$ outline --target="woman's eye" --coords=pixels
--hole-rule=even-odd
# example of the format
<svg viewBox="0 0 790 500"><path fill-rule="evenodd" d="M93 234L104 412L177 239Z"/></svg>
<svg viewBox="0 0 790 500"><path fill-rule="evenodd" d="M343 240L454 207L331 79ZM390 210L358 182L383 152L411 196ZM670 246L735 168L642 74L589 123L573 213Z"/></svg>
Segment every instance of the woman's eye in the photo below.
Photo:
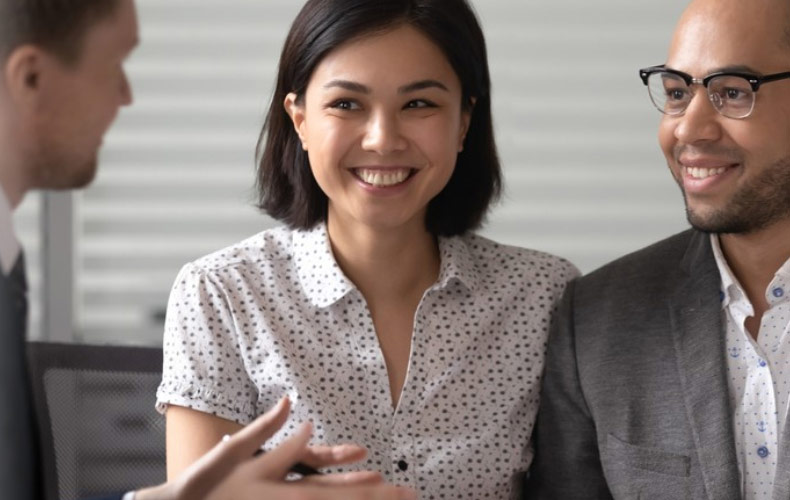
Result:
<svg viewBox="0 0 790 500"><path fill-rule="evenodd" d="M350 100L339 100L332 102L329 107L335 109L341 110L345 110L349 111L359 109L359 105L355 102Z"/></svg>
<svg viewBox="0 0 790 500"><path fill-rule="evenodd" d="M431 108L436 106L435 104L429 101L420 99L410 101L406 104L405 108L410 109Z"/></svg>

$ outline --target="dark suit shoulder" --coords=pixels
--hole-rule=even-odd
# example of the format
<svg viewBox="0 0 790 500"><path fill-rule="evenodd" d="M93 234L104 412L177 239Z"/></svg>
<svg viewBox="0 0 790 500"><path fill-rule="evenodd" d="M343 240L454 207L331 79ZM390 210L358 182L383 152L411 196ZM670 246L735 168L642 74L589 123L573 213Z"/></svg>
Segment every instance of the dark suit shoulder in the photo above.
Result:
<svg viewBox="0 0 790 500"><path fill-rule="evenodd" d="M119 493L119 494L97 497L93 497L86 500L122 500L125 494L123 493Z"/></svg>

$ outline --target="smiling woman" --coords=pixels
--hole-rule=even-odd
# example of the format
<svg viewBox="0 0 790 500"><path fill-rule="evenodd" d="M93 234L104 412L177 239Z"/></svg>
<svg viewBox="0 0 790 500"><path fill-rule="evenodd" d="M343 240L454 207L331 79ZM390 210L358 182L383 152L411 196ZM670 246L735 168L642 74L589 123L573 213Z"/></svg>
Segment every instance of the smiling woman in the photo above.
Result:
<svg viewBox="0 0 790 500"><path fill-rule="evenodd" d="M315 69L304 95L291 92L286 96L285 105L308 157L311 170L322 192L329 199L327 219L331 235L336 224L349 229L356 224L366 227L400 231L413 224L418 232L426 233L425 221L429 202L444 189L452 174L470 122L471 102L463 107L461 83L441 50L417 29L405 25L400 27L342 45L327 55ZM494 158L489 167L495 177L497 190L499 171ZM399 68L394 76L388 67Z"/></svg>
<svg viewBox="0 0 790 500"><path fill-rule="evenodd" d="M379 471L391 482L416 488L424 498L509 498L520 490L520 481L531 460L530 436L537 408L540 376L550 315L567 282L578 273L567 261L536 251L501 245L474 234L500 190L500 169L493 135L487 57L483 36L471 7L463 0L309 0L295 20L282 51L277 84L262 136L259 183L261 207L287 226L265 232L187 265L178 277L171 296L164 340L165 368L158 396L159 409L167 410L169 475L177 475L225 434L236 430L288 394L294 402L295 421L312 420L318 441L358 443L368 448L368 461L342 469L366 468ZM273 437L280 443L292 428Z"/></svg>

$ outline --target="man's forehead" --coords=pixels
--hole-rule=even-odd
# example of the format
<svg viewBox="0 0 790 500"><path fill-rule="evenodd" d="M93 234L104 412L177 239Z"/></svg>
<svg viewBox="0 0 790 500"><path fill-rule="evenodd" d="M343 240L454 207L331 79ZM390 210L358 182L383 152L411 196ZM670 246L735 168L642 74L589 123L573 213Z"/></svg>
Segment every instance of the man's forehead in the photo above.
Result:
<svg viewBox="0 0 790 500"><path fill-rule="evenodd" d="M133 0L121 0L117 9L111 16L101 20L88 29L86 39L87 44L96 43L100 45L104 45L103 49L106 51L129 50L133 49L139 42L139 31L136 10ZM96 42L96 38L101 41Z"/></svg>
<svg viewBox="0 0 790 500"><path fill-rule="evenodd" d="M790 9L786 0L694 0L683 14L676 28L669 51L667 63L671 67L691 72L712 72L720 68L739 66L758 68L762 71L772 71L777 64L784 69L790 62L790 43L787 38Z"/></svg>

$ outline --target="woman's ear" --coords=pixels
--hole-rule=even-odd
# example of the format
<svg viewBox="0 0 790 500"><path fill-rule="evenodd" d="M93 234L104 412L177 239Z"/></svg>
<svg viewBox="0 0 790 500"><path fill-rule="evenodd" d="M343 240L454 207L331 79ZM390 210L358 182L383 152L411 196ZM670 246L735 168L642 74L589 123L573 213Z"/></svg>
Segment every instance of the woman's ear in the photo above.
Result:
<svg viewBox="0 0 790 500"><path fill-rule="evenodd" d="M305 129L305 110L303 105L299 103L299 98L296 93L291 92L286 97L284 101L284 107L291 119L295 130L302 144L302 148L306 151L307 150Z"/></svg>
<svg viewBox="0 0 790 500"><path fill-rule="evenodd" d="M459 146L458 151L462 153L464 146L464 142L470 126L476 100L476 97L470 97L469 101L469 105L462 108L461 121L461 127L459 139Z"/></svg>

